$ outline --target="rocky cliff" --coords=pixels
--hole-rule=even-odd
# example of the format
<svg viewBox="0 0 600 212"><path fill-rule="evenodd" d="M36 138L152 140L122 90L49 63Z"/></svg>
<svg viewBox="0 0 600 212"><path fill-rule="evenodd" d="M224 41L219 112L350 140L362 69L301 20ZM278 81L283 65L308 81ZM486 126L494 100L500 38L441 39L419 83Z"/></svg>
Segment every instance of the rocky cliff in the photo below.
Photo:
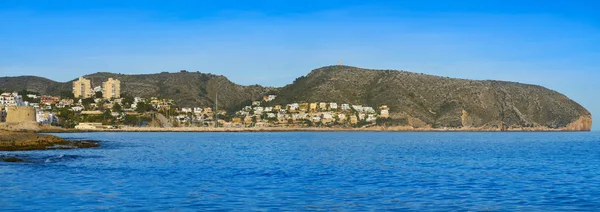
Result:
<svg viewBox="0 0 600 212"><path fill-rule="evenodd" d="M299 78L293 83L280 89L278 102L306 102L319 101L358 104L364 104L372 106L386 105L390 107L391 118L415 127L444 128L463 128L477 130L542 129L558 129L582 131L590 131L592 122L590 112L577 103L557 92L540 86L510 82L494 81L484 81L457 79L400 71L388 70L372 70L346 66L330 66L314 70L307 75Z"/></svg>

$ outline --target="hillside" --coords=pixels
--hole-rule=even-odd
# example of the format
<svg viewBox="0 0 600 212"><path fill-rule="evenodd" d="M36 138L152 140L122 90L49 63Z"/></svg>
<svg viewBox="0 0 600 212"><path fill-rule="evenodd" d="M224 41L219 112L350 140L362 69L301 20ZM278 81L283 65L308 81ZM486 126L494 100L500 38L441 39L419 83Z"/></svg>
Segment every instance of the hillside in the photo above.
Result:
<svg viewBox="0 0 600 212"><path fill-rule="evenodd" d="M256 85L252 86L241 86L230 81L224 76L195 72L166 73L139 75L126 75L110 73L98 73L84 76L92 80L93 85L97 86L110 77L121 79L122 93L133 96L149 97L154 96L174 99L179 106L213 106L217 89L219 94L219 106L230 110L237 109L267 94L278 94L275 104L286 104L294 102L331 102L367 105L371 106L388 105L393 124L425 128L436 128L445 127L477 130L511 128L586 130L590 130L592 122L590 112L577 103L557 92L540 86L510 82L457 79L392 70L372 70L346 66L330 66L314 70L307 75L296 79L293 83L281 88L273 88ZM0 90L20 90L25 89L45 94L58 95L62 92L71 92L72 82L62 83L39 77L0 77Z"/></svg>
<svg viewBox="0 0 600 212"><path fill-rule="evenodd" d="M11 91L15 91L26 90L33 91L44 94L59 95L60 91L63 87L63 83L57 82L46 78L34 76L19 76L17 77L0 77L0 90ZM69 89L68 92L72 88L67 88Z"/></svg>
<svg viewBox="0 0 600 212"><path fill-rule="evenodd" d="M195 72L186 72L170 73L164 72L157 74L135 75L128 75L108 73L98 73L84 76L91 80L94 86L100 85L110 77L121 80L121 85L122 93L133 96L148 97L154 96L174 99L179 106L190 107L201 106L203 107L214 106L215 96L218 90L219 106L231 110L241 108L242 104L249 104L250 101L262 98L262 96L275 89L257 85L249 86L242 86L229 81L226 77L210 74Z"/></svg>
<svg viewBox="0 0 600 212"><path fill-rule="evenodd" d="M425 127L448 127L487 128L518 127L538 127L555 129L568 127L572 130L589 130L591 126L591 114L583 107L560 93L538 86L510 82L492 81L483 81L456 79L399 71L385 70L371 70L345 66L331 66L317 69L310 72L307 76L298 78L295 82L282 88L279 93L278 102L308 102L319 101L369 105L376 106L384 104L390 107L391 118L403 120L412 126Z"/></svg>
<svg viewBox="0 0 600 212"><path fill-rule="evenodd" d="M179 106L188 107L193 107L197 106L206 107L214 105L215 95L218 89L219 103L220 107L231 110L239 108L244 104L249 104L250 101L260 98L269 92L272 92L277 89L255 85L253 86L242 86L229 81L226 77L210 74L195 72L187 72L169 73L165 72L157 74L133 75L129 75L109 73L102 72L84 76L92 81L92 86L99 86L110 77L121 80L121 92L126 95L144 97L161 97L173 99ZM49 95L59 95L65 92L69 93L72 89L72 81L62 83L53 81L45 78L29 76L21 77L0 77L0 90L15 91L23 90L23 89Z"/></svg>

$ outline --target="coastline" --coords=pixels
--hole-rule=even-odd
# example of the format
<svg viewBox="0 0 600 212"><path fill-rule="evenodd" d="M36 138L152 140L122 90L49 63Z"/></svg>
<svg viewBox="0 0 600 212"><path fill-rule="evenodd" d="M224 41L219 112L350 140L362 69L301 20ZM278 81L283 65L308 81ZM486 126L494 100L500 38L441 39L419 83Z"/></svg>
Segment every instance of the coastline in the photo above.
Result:
<svg viewBox="0 0 600 212"><path fill-rule="evenodd" d="M423 128L401 127L387 127L351 128L319 128L315 127L307 128L264 127L233 128L223 127L216 128L214 127L174 127L170 128L150 127L124 127L126 128L112 129L78 129L48 128L42 129L38 132L45 133L74 133L97 132L590 132L588 131L562 129L540 128L518 128L503 130L492 128Z"/></svg>

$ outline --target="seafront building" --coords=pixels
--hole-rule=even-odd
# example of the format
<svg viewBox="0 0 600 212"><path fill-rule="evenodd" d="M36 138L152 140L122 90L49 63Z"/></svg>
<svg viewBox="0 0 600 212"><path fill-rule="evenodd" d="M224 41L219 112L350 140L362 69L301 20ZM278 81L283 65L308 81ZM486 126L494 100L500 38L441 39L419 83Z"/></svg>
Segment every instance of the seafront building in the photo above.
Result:
<svg viewBox="0 0 600 212"><path fill-rule="evenodd" d="M107 81L102 83L103 96L105 98L103 99L120 98L120 81L117 79L109 78Z"/></svg>
<svg viewBox="0 0 600 212"><path fill-rule="evenodd" d="M24 106L24 101L23 103L22 97L15 92L13 93L4 93L0 94L0 106L4 107L11 106Z"/></svg>
<svg viewBox="0 0 600 212"><path fill-rule="evenodd" d="M91 98L93 95L91 83L91 80L81 77L79 77L79 79L73 82L73 93L75 98Z"/></svg>

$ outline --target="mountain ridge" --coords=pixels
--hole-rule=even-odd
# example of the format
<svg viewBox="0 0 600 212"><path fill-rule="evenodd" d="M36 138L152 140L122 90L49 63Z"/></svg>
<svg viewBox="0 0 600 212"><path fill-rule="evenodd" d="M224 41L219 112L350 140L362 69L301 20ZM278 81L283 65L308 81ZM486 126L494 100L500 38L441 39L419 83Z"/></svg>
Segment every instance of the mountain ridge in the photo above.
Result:
<svg viewBox="0 0 600 212"><path fill-rule="evenodd" d="M492 80L478 80L451 78L405 71L366 69L355 67L338 65L318 68L282 87L268 87L257 85L244 86L233 83L225 76L206 73L184 71L173 73L130 75L100 72L83 76L90 79L95 86L110 77L121 80L122 92L129 95L146 97L156 96L174 99L180 106L212 106L218 89L220 108L235 110L267 94L278 94L274 103L285 104L295 102L331 102L368 105L375 107L384 104L390 106L390 114L391 118L414 127L451 128L526 128L545 127L555 129L569 127L573 130L589 130L591 126L591 113L580 105L559 92L537 85L515 82ZM19 77L0 77L0 89L11 90L19 90L26 89L44 94L59 95L61 91L70 91L72 81L62 83L39 77L29 76Z"/></svg>

